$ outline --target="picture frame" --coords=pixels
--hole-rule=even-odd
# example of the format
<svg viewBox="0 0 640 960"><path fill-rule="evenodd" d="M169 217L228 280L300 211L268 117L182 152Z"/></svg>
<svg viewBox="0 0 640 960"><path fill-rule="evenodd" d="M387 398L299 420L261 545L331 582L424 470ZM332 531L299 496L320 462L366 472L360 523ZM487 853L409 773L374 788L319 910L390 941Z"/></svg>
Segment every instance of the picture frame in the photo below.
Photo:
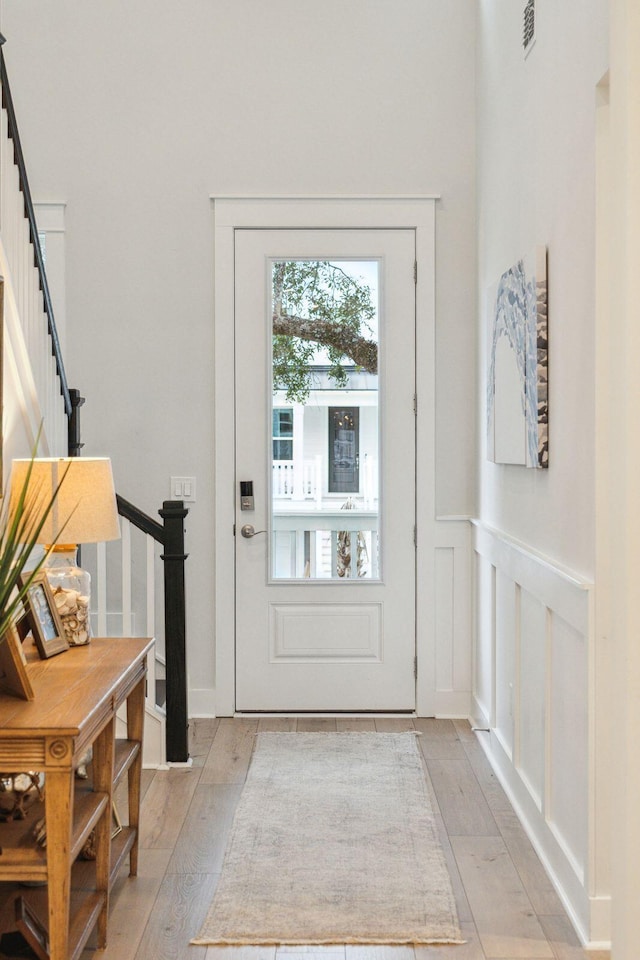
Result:
<svg viewBox="0 0 640 960"><path fill-rule="evenodd" d="M41 659L46 659L69 649L69 645L65 636L61 619L58 613L53 595L45 572L41 570L32 579L27 590L24 601L27 619L39 654ZM29 575L25 574L22 579L23 585L27 582Z"/></svg>
<svg viewBox="0 0 640 960"><path fill-rule="evenodd" d="M12 624L0 641L0 690L9 693L26 700L35 700L35 694L28 675L26 660L16 628Z"/></svg>
<svg viewBox="0 0 640 960"><path fill-rule="evenodd" d="M486 420L487 460L497 464L519 465L536 469L549 469L548 328L547 246L538 245L511 265L488 291L487 315L488 319Z"/></svg>

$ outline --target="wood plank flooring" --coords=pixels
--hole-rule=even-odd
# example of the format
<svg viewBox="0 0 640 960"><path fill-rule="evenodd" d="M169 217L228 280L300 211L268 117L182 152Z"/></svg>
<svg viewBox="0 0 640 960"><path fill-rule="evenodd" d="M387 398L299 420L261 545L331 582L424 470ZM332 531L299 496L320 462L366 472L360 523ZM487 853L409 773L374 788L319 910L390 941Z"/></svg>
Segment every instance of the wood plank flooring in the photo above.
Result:
<svg viewBox="0 0 640 960"><path fill-rule="evenodd" d="M193 767L144 773L140 865L139 877L130 879L124 870L112 891L109 945L105 951L85 950L81 960L609 960L609 953L582 950L558 898L467 723L418 719L259 719L194 720L189 733ZM426 775L455 892L465 945L420 947L206 947L189 945L189 939L198 933L218 881L229 830L247 772L256 731L292 731L371 730L394 732L417 729ZM10 884L0 884L0 932L13 929L10 908L14 893ZM126 797L120 794L117 807L126 818Z"/></svg>

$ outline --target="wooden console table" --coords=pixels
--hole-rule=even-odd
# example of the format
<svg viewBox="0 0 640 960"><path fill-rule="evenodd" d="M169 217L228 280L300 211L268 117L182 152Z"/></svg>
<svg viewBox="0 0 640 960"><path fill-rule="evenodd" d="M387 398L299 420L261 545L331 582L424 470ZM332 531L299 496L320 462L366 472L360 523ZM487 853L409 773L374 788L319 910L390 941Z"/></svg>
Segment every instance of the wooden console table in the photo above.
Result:
<svg viewBox="0 0 640 960"><path fill-rule="evenodd" d="M141 767L145 693L146 659L154 641L140 638L94 638L89 645L73 648L46 661L29 652L28 672L36 695L30 703L4 694L0 696L0 772L44 771L47 842L44 849L36 845L31 834L38 815L32 807L25 820L0 825L0 880L48 882L48 953L50 960L77 960L97 923L98 947L106 947L109 890L126 855L130 856L130 875L137 873ZM94 828L96 841L95 884L85 892L72 912L72 867L88 836ZM129 823L112 842L112 792L126 772L128 776ZM74 778L75 767L91 745L93 750L91 783ZM127 713L127 740L115 739L115 713L125 701Z"/></svg>

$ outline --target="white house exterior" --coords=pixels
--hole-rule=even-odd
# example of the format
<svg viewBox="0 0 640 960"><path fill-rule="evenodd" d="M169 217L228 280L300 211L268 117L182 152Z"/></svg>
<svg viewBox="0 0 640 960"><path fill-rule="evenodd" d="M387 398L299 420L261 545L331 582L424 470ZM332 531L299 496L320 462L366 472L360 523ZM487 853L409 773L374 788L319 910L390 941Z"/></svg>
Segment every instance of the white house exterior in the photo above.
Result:
<svg viewBox="0 0 640 960"><path fill-rule="evenodd" d="M313 387L305 404L288 402L285 392L275 392L273 399L273 421L274 425L272 479L274 576L278 578L297 577L327 578L333 576L376 576L378 551L379 469L379 429L377 375L351 371L346 389L337 390L324 369L315 366L312 375ZM340 562L337 538L345 522L345 510L355 510L361 526L354 532L352 563ZM362 534L359 571L356 562L356 541L358 533Z"/></svg>

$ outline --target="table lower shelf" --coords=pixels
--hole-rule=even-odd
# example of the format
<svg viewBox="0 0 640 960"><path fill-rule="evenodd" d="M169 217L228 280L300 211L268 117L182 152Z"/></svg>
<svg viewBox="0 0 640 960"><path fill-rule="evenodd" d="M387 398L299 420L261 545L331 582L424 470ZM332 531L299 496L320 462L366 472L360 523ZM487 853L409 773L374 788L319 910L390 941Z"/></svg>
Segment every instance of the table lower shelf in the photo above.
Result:
<svg viewBox="0 0 640 960"><path fill-rule="evenodd" d="M34 835L35 825L45 817L45 807L43 801L38 801L29 806L25 819L0 824L0 880L39 881L47 878L47 849L36 842ZM109 794L92 791L85 781L77 781L75 792L71 848L71 861L75 860L81 852L87 839L109 804Z"/></svg>
<svg viewBox="0 0 640 960"><path fill-rule="evenodd" d="M80 897L72 895L73 913L70 922L68 960L78 960L84 949L106 901L106 894L91 891ZM15 916L16 928L40 960L49 960L49 938L47 928L34 906L24 895L18 895L15 900Z"/></svg>
<svg viewBox="0 0 640 960"><path fill-rule="evenodd" d="M41 956L37 953L34 943L38 941L48 945L48 933L46 921L48 913L47 888L45 884L29 887L22 884L0 884L0 911L0 934L18 929L39 957L48 958L48 946ZM77 960L87 943L104 904L105 894L96 892L94 861L78 860L72 868L71 885L71 918L69 932L69 960ZM110 886L112 886L126 861L136 838L136 830L125 825L111 842L111 857ZM31 927L31 940L25 929L25 924ZM2 905L3 896L7 897L3 910ZM16 919L27 916L28 920Z"/></svg>
<svg viewBox="0 0 640 960"><path fill-rule="evenodd" d="M34 800L27 807L25 819L0 823L0 880L39 881L47 878L47 862L46 847L39 846L34 839L34 825L45 816L44 801ZM75 788L71 851L72 862L78 857L89 835L104 812L109 802L108 794L93 791L91 777L85 780L76 779ZM140 741L123 740L117 739L115 743L114 758L114 789L121 780L140 753ZM127 854L134 840L127 847Z"/></svg>

